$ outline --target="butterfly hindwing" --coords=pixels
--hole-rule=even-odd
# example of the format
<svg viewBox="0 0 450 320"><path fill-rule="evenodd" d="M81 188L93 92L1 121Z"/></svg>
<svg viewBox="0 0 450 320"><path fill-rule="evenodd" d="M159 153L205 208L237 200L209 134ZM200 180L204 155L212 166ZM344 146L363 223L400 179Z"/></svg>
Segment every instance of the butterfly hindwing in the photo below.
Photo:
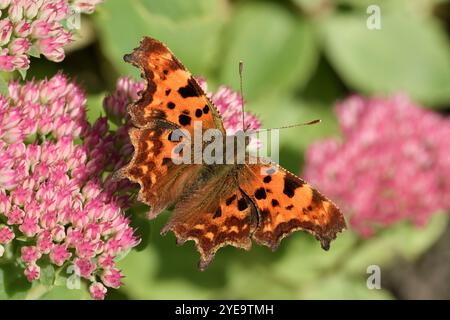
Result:
<svg viewBox="0 0 450 320"><path fill-rule="evenodd" d="M195 165L175 164L172 160L173 155L172 152L179 143L170 138L173 129L161 122L153 121L145 128L141 129L133 128L129 130L129 135L135 151L132 159L129 164L119 171L119 176L126 177L132 181L140 184L139 200L150 206L149 218L154 218L163 210L174 203L186 187L196 176L200 169L200 165Z"/></svg>
<svg viewBox="0 0 450 320"><path fill-rule="evenodd" d="M245 169L250 172L253 178L246 178L241 185L242 190L249 196L258 210L259 218L258 226L252 236L257 242L276 250L282 239L297 230L307 231L315 236L320 242L323 248L328 250L330 241L335 239L337 233L345 229L346 225L343 215L336 206L308 184L298 177L277 165L248 164Z"/></svg>
<svg viewBox="0 0 450 320"><path fill-rule="evenodd" d="M251 236L257 224L256 210L252 202L239 188L235 179L233 168L227 173L220 169L213 168L211 174L212 176L199 186L190 189L175 207L172 218L162 231L163 235L170 230L176 234L177 242L181 244L188 240L194 240L200 255L200 268L205 269L212 260L217 250L222 247L228 245L249 250L251 246Z"/></svg>
<svg viewBox="0 0 450 320"><path fill-rule="evenodd" d="M223 125L219 114L214 106L209 100L197 82L189 72L164 44L152 38L144 37L139 46L130 54L125 55L124 60L140 68L142 75L146 82L146 86L140 99L129 107L129 112L133 122L138 127L144 127L153 119L165 120L181 128L192 130L194 121L201 121L203 128L217 128L223 131Z"/></svg>

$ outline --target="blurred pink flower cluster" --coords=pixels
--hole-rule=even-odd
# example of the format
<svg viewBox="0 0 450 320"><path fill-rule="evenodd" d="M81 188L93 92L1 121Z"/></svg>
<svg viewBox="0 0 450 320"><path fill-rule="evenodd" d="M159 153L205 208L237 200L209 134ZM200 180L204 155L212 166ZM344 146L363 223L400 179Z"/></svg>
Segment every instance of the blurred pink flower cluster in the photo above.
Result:
<svg viewBox="0 0 450 320"><path fill-rule="evenodd" d="M47 260L56 267L74 266L77 274L91 283L90 292L95 299L104 299L106 287L117 288L121 285L122 274L115 266L115 257L122 256L139 242L123 210L129 206L129 182L112 180L112 173L122 166L132 151L126 132L118 135L109 131L106 118L99 118L92 127L86 120L86 99L82 90L63 75L59 74L48 80L29 82L23 85L13 82L8 85L9 95L0 97L0 259L14 259L19 256L18 262L23 265L25 274L29 281L40 279L40 263Z"/></svg>
<svg viewBox="0 0 450 320"><path fill-rule="evenodd" d="M77 27L71 19L75 20L80 13L92 13L96 5L103 0L0 0L0 71L28 70L30 64L29 55L43 55L48 59L52 61L58 62L63 60L65 55L63 47L73 40L73 28Z"/></svg>
<svg viewBox="0 0 450 320"><path fill-rule="evenodd" d="M228 135L234 135L238 130L243 130L242 125L242 98L240 94L226 86L220 86L216 92L208 92L207 82L202 78L196 78L202 88L217 108L221 116ZM249 112L244 112L245 124L245 130L250 129L259 129L261 126L261 122L256 116Z"/></svg>
<svg viewBox="0 0 450 320"><path fill-rule="evenodd" d="M405 219L419 225L426 223L432 214L439 210L450 208L450 120L436 113L421 108L401 94L390 98L378 98L368 99L357 96L351 97L339 104L336 109L343 135L342 141L331 139L314 144L307 152L305 177L341 206L353 228L364 236L371 235L376 227L383 227Z"/></svg>

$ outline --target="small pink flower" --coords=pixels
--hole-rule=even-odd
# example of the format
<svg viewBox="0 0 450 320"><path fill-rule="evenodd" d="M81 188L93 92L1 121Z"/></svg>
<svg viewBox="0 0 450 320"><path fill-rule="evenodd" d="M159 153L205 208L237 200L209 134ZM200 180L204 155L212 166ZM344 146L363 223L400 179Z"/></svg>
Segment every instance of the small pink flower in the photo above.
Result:
<svg viewBox="0 0 450 320"><path fill-rule="evenodd" d="M1 20L0 21L0 46L3 46L9 42L12 34L13 28L13 23L8 19L3 19Z"/></svg>
<svg viewBox="0 0 450 320"><path fill-rule="evenodd" d="M10 225L15 225L13 224L19 225L17 224L22 224L23 220L23 219L25 215L24 211L17 207L15 207L8 213L7 217L8 217L7 223Z"/></svg>
<svg viewBox="0 0 450 320"><path fill-rule="evenodd" d="M222 86L214 93L208 94L220 113L222 117L227 134L235 134L238 130L259 129L261 126L259 119L249 112L244 112L244 118L245 124L243 129L242 118L242 97L236 92L226 86Z"/></svg>
<svg viewBox="0 0 450 320"><path fill-rule="evenodd" d="M35 263L41 256L41 254L36 247L32 246L26 246L21 248L21 259L26 263Z"/></svg>
<svg viewBox="0 0 450 320"><path fill-rule="evenodd" d="M62 266L72 255L67 249L68 248L64 245L55 245L51 250L49 257L50 257L51 262L58 266Z"/></svg>
<svg viewBox="0 0 450 320"><path fill-rule="evenodd" d="M11 202L10 200L4 191L0 189L0 214L6 215L9 211L11 207ZM1 161L1 156L0 159Z"/></svg>
<svg viewBox="0 0 450 320"><path fill-rule="evenodd" d="M95 257L97 244L91 241L83 241L77 244L76 245L76 249L77 255L81 258L90 258Z"/></svg>
<svg viewBox="0 0 450 320"><path fill-rule="evenodd" d="M10 6L8 11L8 15L12 22L15 23L19 22L23 17L23 7L21 3L17 1L13 1Z"/></svg>
<svg viewBox="0 0 450 320"><path fill-rule="evenodd" d="M26 1L24 4L24 16L28 19L34 19L39 11L39 9L43 2L43 0L33 0L29 1Z"/></svg>
<svg viewBox="0 0 450 320"><path fill-rule="evenodd" d="M77 271L81 277L88 279L91 277L92 273L96 268L96 265L89 259L80 259L78 258L74 260L74 264L76 268Z"/></svg>
<svg viewBox="0 0 450 320"><path fill-rule="evenodd" d="M31 24L25 21L20 21L15 25L14 32L16 36L20 38L24 38L29 37L32 31L32 29Z"/></svg>
<svg viewBox="0 0 450 320"><path fill-rule="evenodd" d="M0 226L0 244L7 244L13 240L15 236L13 231L8 227L4 226Z"/></svg>
<svg viewBox="0 0 450 320"><path fill-rule="evenodd" d="M22 224L20 225L19 230L22 231L25 236L29 237L33 237L40 229L38 225L38 219L29 215L25 215L24 219Z"/></svg>
<svg viewBox="0 0 450 320"><path fill-rule="evenodd" d="M107 290L107 289L103 284L99 282L95 282L90 285L89 290L92 298L96 300L104 300Z"/></svg>
<svg viewBox="0 0 450 320"><path fill-rule="evenodd" d="M101 276L102 282L108 287L115 288L119 288L121 285L121 280L122 276L119 270L118 270L114 268L104 270Z"/></svg>
<svg viewBox="0 0 450 320"><path fill-rule="evenodd" d="M106 269L112 268L114 265L115 264L113 256L108 254L104 254L98 257L98 264L101 268Z"/></svg>
<svg viewBox="0 0 450 320"><path fill-rule="evenodd" d="M14 56L9 55L8 53L8 49L4 49L0 51L0 71L4 71L9 72L13 71L15 66L14 63Z"/></svg>
<svg viewBox="0 0 450 320"><path fill-rule="evenodd" d="M64 240L66 236L65 230L64 226L60 225L56 225L52 230L51 232L52 238L55 242L60 242Z"/></svg>
<svg viewBox="0 0 450 320"><path fill-rule="evenodd" d="M25 275L28 281L31 282L35 280L39 279L40 275L40 267L35 264L28 264L24 272Z"/></svg>
<svg viewBox="0 0 450 320"><path fill-rule="evenodd" d="M48 254L51 250L53 246L52 238L51 235L50 231L46 230L45 230L38 235L37 240L37 246L40 252L44 254Z"/></svg>
<svg viewBox="0 0 450 320"><path fill-rule="evenodd" d="M24 38L15 38L9 45L9 49L12 55L21 55L27 53L30 47L30 42L28 39Z"/></svg>

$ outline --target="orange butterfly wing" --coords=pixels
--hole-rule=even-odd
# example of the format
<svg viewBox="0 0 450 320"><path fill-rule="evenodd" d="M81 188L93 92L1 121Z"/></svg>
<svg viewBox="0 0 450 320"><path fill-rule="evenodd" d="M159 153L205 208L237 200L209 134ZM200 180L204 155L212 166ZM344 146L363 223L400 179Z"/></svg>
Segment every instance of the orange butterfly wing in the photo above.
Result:
<svg viewBox="0 0 450 320"><path fill-rule="evenodd" d="M320 242L323 249L328 250L330 241L336 238L337 233L346 228L346 224L343 215L333 203L297 176L277 165L248 164L246 170L251 173L252 178L245 178L240 185L241 189L251 198L258 211L258 225L252 236L258 243L265 245L275 250L282 239L297 230L302 230L313 234Z"/></svg>
<svg viewBox="0 0 450 320"><path fill-rule="evenodd" d="M200 255L199 269L204 270L212 260L217 250L224 246L229 245L247 250L251 249L251 236L257 226L256 211L250 199L232 182L217 175L197 189L188 191L185 198L176 205L171 219L162 231L163 235L169 230L175 232L177 243L181 244L188 240L194 240Z"/></svg>
<svg viewBox="0 0 450 320"><path fill-rule="evenodd" d="M203 128L218 128L224 132L223 123L217 110L208 99L199 85L190 73L164 44L150 37L144 37L139 46L130 54L124 55L124 60L131 63L139 68L146 83L146 87L143 91L140 99L129 107L129 113L134 124L139 127L145 127L151 120L164 120L182 128L192 131L194 121L201 121Z"/></svg>
<svg viewBox="0 0 450 320"><path fill-rule="evenodd" d="M165 209L175 203L186 187L196 176L201 169L201 165L174 164L172 160L173 155L172 150L177 147L178 141L171 141L170 136L173 129L165 122L152 121L147 124L147 127L139 129L134 127L129 130L129 135L135 151L130 162L117 173L117 177L125 177L134 182L140 185L138 200L149 205L150 209L147 216L151 219L154 218Z"/></svg>
<svg viewBox="0 0 450 320"><path fill-rule="evenodd" d="M224 132L222 120L214 105L208 99L196 81L181 63L164 44L152 38L144 37L139 46L130 54L125 55L124 60L138 67L141 71L146 84L139 100L131 104L128 109L133 124L137 127L130 130L130 138L135 150L133 157L129 164L118 172L117 177L125 177L140 185L139 200L147 204L151 207L148 217L153 218L166 208L174 204L187 185L195 179L200 169L200 165L175 165L171 160L171 152L178 142L169 140L169 136L172 131L179 128L186 129L192 133L194 121L201 121L203 129L217 128Z"/></svg>
<svg viewBox="0 0 450 320"><path fill-rule="evenodd" d="M302 230L312 233L321 243L323 248L327 249L331 240L345 227L344 218L336 206L299 178L280 167L272 172L267 166L248 164L221 167L189 164L176 166L170 159L175 143L168 138L174 129L181 128L189 130L192 134L194 121L201 121L203 129L218 128L225 134L222 121L216 108L208 99L196 81L165 45L154 39L145 37L139 47L123 58L140 68L146 85L141 98L129 107L129 113L136 128L130 130L130 137L135 150L132 161L118 174L140 184L139 200L151 206L150 215L151 219L168 206L175 205L173 216L162 232L173 231L179 243L189 240L194 240L201 255L200 266L203 270L212 260L217 250L226 245L249 249L251 245L251 239L275 249L284 237L297 230Z"/></svg>

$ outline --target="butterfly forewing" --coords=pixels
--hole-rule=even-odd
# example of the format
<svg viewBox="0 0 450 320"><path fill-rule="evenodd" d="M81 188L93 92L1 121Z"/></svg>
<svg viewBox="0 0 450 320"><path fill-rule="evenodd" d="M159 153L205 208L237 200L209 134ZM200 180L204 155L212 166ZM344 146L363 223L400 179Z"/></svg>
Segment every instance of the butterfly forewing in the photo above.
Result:
<svg viewBox="0 0 450 320"><path fill-rule="evenodd" d="M139 127L145 127L151 121L155 119L165 120L180 127L193 131L194 121L201 121L203 128L216 128L224 131L222 122L219 113L206 96L197 82L190 73L165 45L154 39L145 37L134 51L123 58L141 69L142 74L146 81L146 87L143 92L141 99L129 106L129 112L134 124Z"/></svg>

